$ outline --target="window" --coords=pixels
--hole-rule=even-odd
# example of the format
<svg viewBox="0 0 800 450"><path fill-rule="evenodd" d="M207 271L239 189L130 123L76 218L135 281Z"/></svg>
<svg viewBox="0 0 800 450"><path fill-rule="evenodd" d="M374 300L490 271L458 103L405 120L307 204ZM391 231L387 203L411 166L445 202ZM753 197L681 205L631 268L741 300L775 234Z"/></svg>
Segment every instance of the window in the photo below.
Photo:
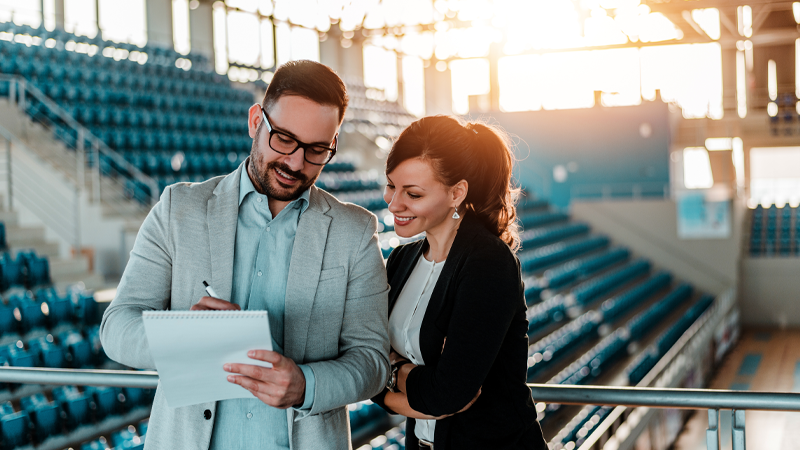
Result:
<svg viewBox="0 0 800 450"><path fill-rule="evenodd" d="M800 203L800 147L774 147L772 148L751 148L750 153L750 191L751 203L760 203L766 206L773 204L782 205L788 202L794 204Z"/></svg>
<svg viewBox="0 0 800 450"><path fill-rule="evenodd" d="M28 25L36 28L40 26L42 22L42 4L41 0L0 0L0 22L13 22L18 25Z"/></svg>
<svg viewBox="0 0 800 450"><path fill-rule="evenodd" d="M116 0L96 0L99 7L99 27L102 32L102 38L106 40L129 43L137 45L141 47L147 43L147 34L145 6L145 0L127 0L123 2Z"/></svg>

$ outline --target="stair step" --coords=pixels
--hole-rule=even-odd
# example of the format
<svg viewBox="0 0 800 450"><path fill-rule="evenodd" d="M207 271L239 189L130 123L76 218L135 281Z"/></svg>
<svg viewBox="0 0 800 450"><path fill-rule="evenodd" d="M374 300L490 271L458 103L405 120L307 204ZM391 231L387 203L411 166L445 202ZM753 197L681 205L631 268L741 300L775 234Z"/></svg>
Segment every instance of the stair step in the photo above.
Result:
<svg viewBox="0 0 800 450"><path fill-rule="evenodd" d="M63 290L66 287L80 282L84 284L85 288L89 290L96 290L102 288L106 288L107 284L104 279L100 274L92 273L81 273L83 274L62 275L57 277L52 275L52 278L54 283L59 290Z"/></svg>
<svg viewBox="0 0 800 450"><path fill-rule="evenodd" d="M6 226L6 230L7 242L10 247L18 247L37 244L45 242L45 228L40 226L20 227L17 226L11 227Z"/></svg>
<svg viewBox="0 0 800 450"><path fill-rule="evenodd" d="M20 251L27 251L32 250L39 256L47 256L49 259L58 257L60 253L60 244L43 241L38 243L26 245L10 245L10 250L13 255Z"/></svg>
<svg viewBox="0 0 800 450"><path fill-rule="evenodd" d="M89 260L84 255L70 259L53 258L49 260L50 268L50 273L53 278L64 277L68 277L76 275L81 275L89 273Z"/></svg>
<svg viewBox="0 0 800 450"><path fill-rule="evenodd" d="M18 227L18 213L15 211L4 211L0 210L0 220L5 226L7 230L10 228L14 228ZM0 198L0 205L2 205L2 198Z"/></svg>

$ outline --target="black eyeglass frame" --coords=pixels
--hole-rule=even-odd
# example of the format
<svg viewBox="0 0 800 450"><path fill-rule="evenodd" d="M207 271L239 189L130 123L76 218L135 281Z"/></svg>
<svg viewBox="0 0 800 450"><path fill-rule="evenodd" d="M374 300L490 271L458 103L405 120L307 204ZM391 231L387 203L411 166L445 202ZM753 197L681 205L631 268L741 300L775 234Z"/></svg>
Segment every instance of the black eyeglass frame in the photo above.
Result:
<svg viewBox="0 0 800 450"><path fill-rule="evenodd" d="M261 109L265 124L269 133L268 144L271 149L277 153L284 155L293 155L298 149L302 148L304 160L310 164L321 166L327 165L332 160L336 153L338 145L338 133L334 138L333 143L333 147L327 147L317 144L307 144L297 139L297 138L282 131L275 130L269 120L263 107L260 107ZM297 146L291 152L287 153L277 150L271 145L271 139L274 134L280 134L296 142ZM316 163L308 160L306 151L309 147L324 148L330 152L330 155L326 162L322 163Z"/></svg>

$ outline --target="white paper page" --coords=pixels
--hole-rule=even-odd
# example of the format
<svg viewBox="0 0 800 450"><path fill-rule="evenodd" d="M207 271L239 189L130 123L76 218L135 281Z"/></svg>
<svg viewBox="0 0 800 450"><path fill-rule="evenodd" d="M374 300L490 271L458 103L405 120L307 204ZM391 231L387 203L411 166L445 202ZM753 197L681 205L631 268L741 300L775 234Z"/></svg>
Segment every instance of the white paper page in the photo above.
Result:
<svg viewBox="0 0 800 450"><path fill-rule="evenodd" d="M269 363L248 358L247 352L251 350L272 350L272 340L266 311L163 311L163 312L143 312L143 320L150 350L158 372L161 386L169 407L173 408L207 402L237 398L251 398L252 394L242 387L227 381L228 372L223 371L224 363L240 363L271 367Z"/></svg>

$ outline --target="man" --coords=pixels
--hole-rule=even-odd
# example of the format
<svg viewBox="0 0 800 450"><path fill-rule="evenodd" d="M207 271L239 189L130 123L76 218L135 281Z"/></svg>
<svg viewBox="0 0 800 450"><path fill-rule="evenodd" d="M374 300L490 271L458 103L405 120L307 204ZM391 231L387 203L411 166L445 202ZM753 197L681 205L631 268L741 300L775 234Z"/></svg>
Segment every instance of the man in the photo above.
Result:
<svg viewBox="0 0 800 450"><path fill-rule="evenodd" d="M180 183L167 188L141 227L115 298L104 314L101 331L102 344L110 358L135 368L154 368L141 318L143 310L268 310L274 351L256 350L250 357L274 364L272 369L240 364L225 364L230 380L253 393L253 399L237 399L170 409L160 388L156 392L146 443L146 449L334 449L351 448L346 405L378 394L388 376L387 281L377 240L375 216L359 207L343 203L312 185L335 152L338 133L348 101L343 81L329 68L309 60L285 63L276 72L262 103L249 109L249 135L254 139L250 157L233 173L201 183ZM203 281L207 280L220 298L205 297Z"/></svg>

